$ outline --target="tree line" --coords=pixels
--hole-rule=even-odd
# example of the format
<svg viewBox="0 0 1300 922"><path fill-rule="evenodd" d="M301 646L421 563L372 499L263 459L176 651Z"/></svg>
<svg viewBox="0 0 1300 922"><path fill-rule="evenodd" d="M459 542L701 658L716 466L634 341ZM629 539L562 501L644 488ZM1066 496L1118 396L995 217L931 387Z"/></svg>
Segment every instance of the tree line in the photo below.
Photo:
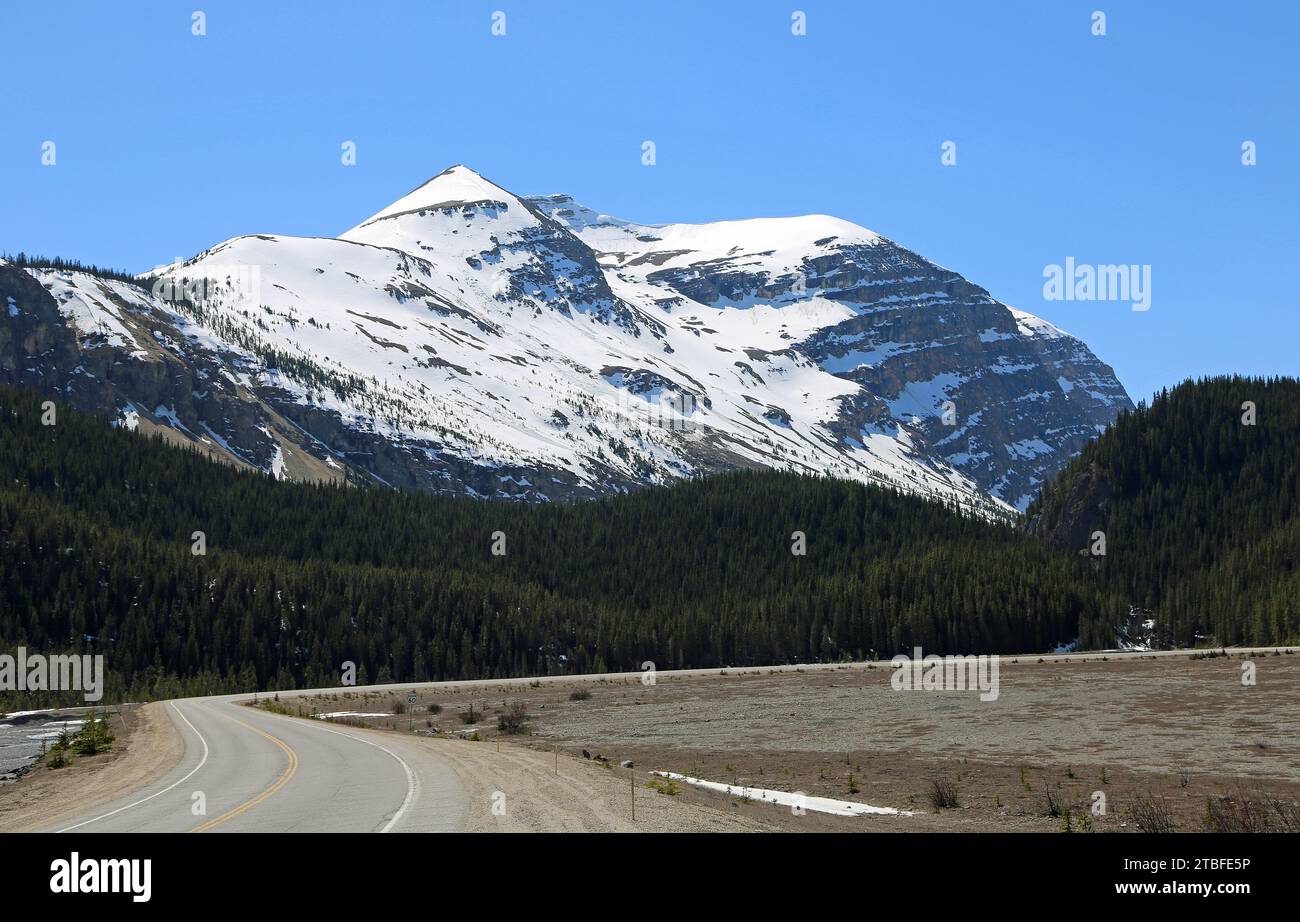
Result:
<svg viewBox="0 0 1300 922"><path fill-rule="evenodd" d="M989 522L951 505L876 486L769 471L725 474L583 503L523 504L322 484L296 484L214 463L195 453L60 407L55 426L42 426L38 397L0 388L0 647L105 654L110 699L338 684L343 662L356 662L359 682L396 682L638 669L648 660L661 669L888 657L918 645L932 653L1034 653L1077 638L1087 647L1109 644L1126 599L1089 564L1025 534L1013 523Z"/></svg>
<svg viewBox="0 0 1300 922"><path fill-rule="evenodd" d="M1090 558L1105 580L1134 605L1151 613L1170 644L1282 644L1300 640L1300 405L1300 380L1234 376L1189 380L1120 416L1100 438L1089 444L1032 505L1028 515L1040 517L1047 528L1077 521L1085 532L1094 528L1105 534L1107 554Z"/></svg>

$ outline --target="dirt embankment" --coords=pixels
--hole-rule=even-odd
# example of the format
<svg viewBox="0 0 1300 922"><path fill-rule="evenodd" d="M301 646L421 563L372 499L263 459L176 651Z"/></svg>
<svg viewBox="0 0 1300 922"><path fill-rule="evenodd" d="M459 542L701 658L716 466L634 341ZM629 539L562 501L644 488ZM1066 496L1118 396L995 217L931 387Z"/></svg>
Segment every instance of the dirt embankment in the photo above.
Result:
<svg viewBox="0 0 1300 922"><path fill-rule="evenodd" d="M16 782L0 786L0 832L32 831L58 829L61 820L83 815L94 808L146 787L172 770L182 757L184 750L183 740L165 710L166 704L156 702L137 706L124 706L110 717L115 739L110 752L94 756L74 757L70 764L54 770L40 764Z"/></svg>

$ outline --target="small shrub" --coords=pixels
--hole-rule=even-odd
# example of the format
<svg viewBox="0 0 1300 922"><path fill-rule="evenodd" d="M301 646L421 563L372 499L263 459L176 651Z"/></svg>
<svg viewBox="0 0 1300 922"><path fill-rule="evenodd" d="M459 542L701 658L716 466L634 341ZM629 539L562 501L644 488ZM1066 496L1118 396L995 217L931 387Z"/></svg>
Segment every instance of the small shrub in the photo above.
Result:
<svg viewBox="0 0 1300 922"><path fill-rule="evenodd" d="M71 747L74 752L80 755L95 755L110 750L115 738L110 726L107 716L99 717L93 710L87 718L85 724L71 739Z"/></svg>
<svg viewBox="0 0 1300 922"><path fill-rule="evenodd" d="M1207 831L1225 833L1253 833L1262 832L1267 829L1267 816L1261 805L1254 804L1247 798L1235 798L1230 796L1206 797L1206 809L1203 818L1203 826Z"/></svg>
<svg viewBox="0 0 1300 922"><path fill-rule="evenodd" d="M1045 803L1044 816L1056 818L1069 815L1069 808L1063 807L1060 796L1059 791L1053 791L1048 785L1044 789Z"/></svg>
<svg viewBox="0 0 1300 922"><path fill-rule="evenodd" d="M1300 832L1300 805L1275 796L1258 793L1252 796L1242 787L1235 796L1207 797L1203 823L1205 830L1213 832L1251 833L1270 832Z"/></svg>
<svg viewBox="0 0 1300 922"><path fill-rule="evenodd" d="M667 796L677 796L681 794L682 790L680 785L676 780L654 776L646 783L645 787Z"/></svg>
<svg viewBox="0 0 1300 922"><path fill-rule="evenodd" d="M934 809L954 808L959 805L958 791L953 783L944 780L936 779L931 782L929 794L930 803Z"/></svg>
<svg viewBox="0 0 1300 922"><path fill-rule="evenodd" d="M505 710L498 718L497 725L500 732L510 735L522 734L527 732L527 724L531 718L527 711L526 705L522 702L513 702L507 705Z"/></svg>
<svg viewBox="0 0 1300 922"><path fill-rule="evenodd" d="M585 701L591 699L591 692L584 688L573 690L569 695L569 701Z"/></svg>
<svg viewBox="0 0 1300 922"><path fill-rule="evenodd" d="M1127 811L1129 818L1140 831L1150 833L1168 833L1175 831L1175 825L1170 814L1168 806L1164 799L1155 798L1149 795L1139 795Z"/></svg>
<svg viewBox="0 0 1300 922"><path fill-rule="evenodd" d="M1277 797L1268 797L1267 802L1277 827L1288 833L1300 833L1300 805L1292 801L1285 801Z"/></svg>

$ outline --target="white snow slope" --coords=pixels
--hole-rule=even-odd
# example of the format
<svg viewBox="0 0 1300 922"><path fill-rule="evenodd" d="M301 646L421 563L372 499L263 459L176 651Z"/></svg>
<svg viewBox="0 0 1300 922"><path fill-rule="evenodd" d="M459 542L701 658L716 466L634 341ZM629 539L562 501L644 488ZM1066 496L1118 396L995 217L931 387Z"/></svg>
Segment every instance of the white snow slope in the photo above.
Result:
<svg viewBox="0 0 1300 922"><path fill-rule="evenodd" d="M147 277L195 342L241 358L229 375L241 385L303 409L300 420L336 419L339 428L312 430L330 466L334 455L364 470L368 464L347 454L354 435L399 446L421 486L453 492L537 499L605 493L701 472L740 467L769 467L886 483L908 491L951 498L996 514L1021 503L976 483L959 465L976 454L958 445L937 451L924 426L965 376L930 376L895 394L876 394L844 372L876 369L880 360L921 350L924 342L862 342L836 333L836 357L815 357L800 344L880 310L833 288L819 274L833 259L838 272L866 252L893 253L894 243L846 221L820 216L651 227L600 216L560 196L523 200L465 167L456 165L336 238L253 235L228 240L181 264L160 267ZM110 303L91 302L92 284L77 292L77 273L60 274L55 293L78 327L121 338ZM1006 312L1005 329L982 340L1067 336L1034 317ZM720 279L715 292L698 300L689 293L697 282ZM389 478L371 465L366 474L385 483Z"/></svg>

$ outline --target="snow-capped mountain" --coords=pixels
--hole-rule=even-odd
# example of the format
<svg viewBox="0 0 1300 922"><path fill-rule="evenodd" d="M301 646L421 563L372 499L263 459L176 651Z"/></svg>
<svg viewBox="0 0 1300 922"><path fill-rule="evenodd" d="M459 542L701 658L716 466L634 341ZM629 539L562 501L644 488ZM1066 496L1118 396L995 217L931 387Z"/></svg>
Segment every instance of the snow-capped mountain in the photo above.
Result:
<svg viewBox="0 0 1300 922"><path fill-rule="evenodd" d="M158 268L135 284L80 272L0 266L0 294L9 308L0 332L0 375L274 474L299 479L344 479L476 495L537 499L587 496L733 467L777 467L885 483L993 510L1025 506L1039 485L1130 402L1114 374L1079 341L1038 318L1009 308L972 283L866 229L826 215L652 227L604 216L561 196L519 198L462 165L450 168L335 238L258 235L230 239L185 262Z"/></svg>

